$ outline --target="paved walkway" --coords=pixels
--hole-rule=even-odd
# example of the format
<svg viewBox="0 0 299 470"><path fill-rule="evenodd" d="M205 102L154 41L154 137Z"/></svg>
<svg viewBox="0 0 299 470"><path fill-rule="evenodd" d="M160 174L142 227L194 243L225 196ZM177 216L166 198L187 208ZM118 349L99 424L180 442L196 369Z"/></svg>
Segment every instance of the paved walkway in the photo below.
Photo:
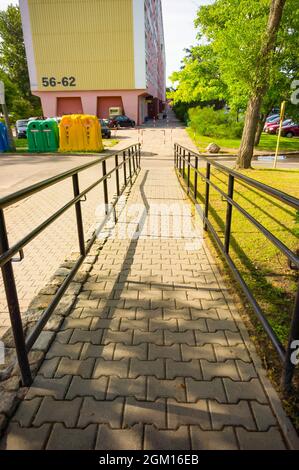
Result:
<svg viewBox="0 0 299 470"><path fill-rule="evenodd" d="M244 327L221 280L214 262L202 240L200 230L194 231L189 203L180 187L172 167L173 161L170 142L163 144L148 133L145 139L142 169L129 197L127 213L122 216L118 225L118 238L113 233L106 243L84 286L70 315L65 320L32 386L12 419L0 446L7 449L167 449L285 449L291 430L274 391L266 379ZM185 142L188 136L179 129ZM133 236L125 239L126 230Z"/></svg>

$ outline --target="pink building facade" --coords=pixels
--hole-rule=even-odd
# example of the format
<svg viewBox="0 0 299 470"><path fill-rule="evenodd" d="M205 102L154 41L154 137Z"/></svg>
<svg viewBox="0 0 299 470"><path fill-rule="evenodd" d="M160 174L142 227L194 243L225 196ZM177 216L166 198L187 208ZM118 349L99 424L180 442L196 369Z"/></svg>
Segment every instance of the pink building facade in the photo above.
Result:
<svg viewBox="0 0 299 470"><path fill-rule="evenodd" d="M165 49L161 0L109 0L87 1L83 3L79 0L71 0L72 8L70 15L70 0L61 0L59 8L54 0L47 2L40 0L20 0L20 5L28 65L32 92L41 99L44 116L49 117L80 113L96 115L100 118L108 118L110 108L119 107L128 116L140 125L147 118L153 118L163 111L165 100L166 83L165 70ZM87 36L93 44L93 49L88 51L84 45ZM68 15L62 32L59 25L64 12ZM48 45L49 41L56 45L56 55Z"/></svg>

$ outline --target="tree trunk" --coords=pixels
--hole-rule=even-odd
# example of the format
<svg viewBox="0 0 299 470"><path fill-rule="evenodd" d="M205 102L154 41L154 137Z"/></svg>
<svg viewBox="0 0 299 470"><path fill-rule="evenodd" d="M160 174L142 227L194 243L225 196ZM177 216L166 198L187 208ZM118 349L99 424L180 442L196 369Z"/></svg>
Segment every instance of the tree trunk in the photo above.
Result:
<svg viewBox="0 0 299 470"><path fill-rule="evenodd" d="M255 136L255 140L254 145L255 147L259 145L261 137L265 124L267 116L267 114L262 114L258 122Z"/></svg>
<svg viewBox="0 0 299 470"><path fill-rule="evenodd" d="M274 47L282 16L283 10L286 0L272 0L271 3L266 32L265 39L263 43L258 57L256 63L256 79L250 99L247 108L243 133L236 165L239 168L250 168L253 155L255 139L259 118L260 110L263 98L268 88L270 63L271 59L271 53Z"/></svg>
<svg viewBox="0 0 299 470"><path fill-rule="evenodd" d="M261 105L262 97L258 94L250 98L247 108L243 133L238 156L237 163L237 168L242 168L246 169L251 168L251 161L253 156L255 137L257 127L259 118L259 114Z"/></svg>

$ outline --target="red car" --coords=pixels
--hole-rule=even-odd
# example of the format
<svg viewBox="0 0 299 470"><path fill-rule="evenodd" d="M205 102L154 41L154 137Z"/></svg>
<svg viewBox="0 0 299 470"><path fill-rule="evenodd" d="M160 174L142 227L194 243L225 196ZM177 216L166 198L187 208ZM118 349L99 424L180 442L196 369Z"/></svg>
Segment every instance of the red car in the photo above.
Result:
<svg viewBox="0 0 299 470"><path fill-rule="evenodd" d="M266 128L265 131L266 133L275 135L278 128L279 128L280 124L279 120L278 122L273 123L269 123ZM283 122L283 126L291 125L292 121L291 119L288 119Z"/></svg>
<svg viewBox="0 0 299 470"><path fill-rule="evenodd" d="M279 125L280 120L280 116L276 116L275 118L271 119L271 121L266 121L266 122L264 126L264 132L267 132L268 127L269 127L278 123Z"/></svg>
<svg viewBox="0 0 299 470"><path fill-rule="evenodd" d="M291 123L285 126L283 126L282 131L282 136L291 138L292 137L299 137L299 125L295 123L291 122Z"/></svg>

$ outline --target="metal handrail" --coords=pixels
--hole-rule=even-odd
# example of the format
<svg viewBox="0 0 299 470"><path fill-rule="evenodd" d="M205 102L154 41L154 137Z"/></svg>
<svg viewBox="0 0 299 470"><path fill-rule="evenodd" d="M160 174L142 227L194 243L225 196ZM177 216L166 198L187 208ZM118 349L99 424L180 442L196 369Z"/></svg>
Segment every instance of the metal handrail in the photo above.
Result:
<svg viewBox="0 0 299 470"><path fill-rule="evenodd" d="M299 211L299 199L265 184L255 180L211 159L210 155L197 153L176 143L174 147L174 165L183 187L193 202L197 205L198 187L198 176L205 184L204 209L199 211L203 221L205 230L210 232L229 266L233 274L251 305L280 358L283 363L282 386L285 392L290 391L295 368L291 360L293 342L299 339L299 286L297 292L287 348L284 347L271 326L261 308L230 255L231 229L233 208L248 219L295 267L299 268L299 255L291 250L238 203L234 201L234 181L239 181L266 194ZM209 219L210 197L210 187L217 191L227 203L224 244ZM211 180L211 167L215 167L228 176L228 186L227 193ZM205 174L198 169L199 160L206 162ZM194 182L192 191L191 184L191 168L194 172Z"/></svg>
<svg viewBox="0 0 299 470"><path fill-rule="evenodd" d="M85 245L83 221L81 207L82 198L97 186L103 183L105 210L105 217L102 224L102 228L113 213L115 222L117 221L115 209L119 199L129 184L133 184L133 177L139 173L141 166L141 144L135 144L120 151L67 171L37 183L0 199L0 263L15 344L17 357L24 386L31 385L32 377L28 357L29 352L72 281L97 238L97 231L92 235L89 241ZM14 255L19 252L23 254L23 248L73 206L75 206L78 237L80 255L50 303L26 339L22 323L17 291L12 264ZM49 187L68 179L72 178L74 197L48 218L10 248L9 244L5 220L4 209ZM97 165L102 166L102 176L80 193L79 184L79 174ZM107 181L115 172L116 178L116 197L109 205L109 198ZM113 159L114 165L113 169L107 172L106 162ZM123 169L123 186L120 185L120 169Z"/></svg>

